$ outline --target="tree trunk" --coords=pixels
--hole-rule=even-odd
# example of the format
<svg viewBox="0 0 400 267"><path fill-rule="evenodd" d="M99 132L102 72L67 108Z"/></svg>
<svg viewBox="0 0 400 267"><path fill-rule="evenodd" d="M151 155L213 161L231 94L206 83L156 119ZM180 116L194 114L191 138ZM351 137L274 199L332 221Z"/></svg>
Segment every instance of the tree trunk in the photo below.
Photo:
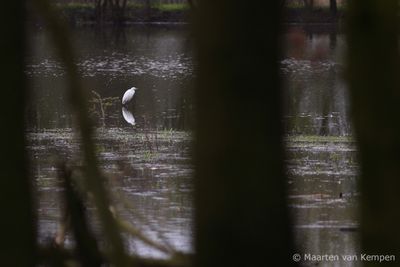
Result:
<svg viewBox="0 0 400 267"><path fill-rule="evenodd" d="M337 14L337 1L335 0L330 0L330 11L332 15L336 16Z"/></svg>
<svg viewBox="0 0 400 267"><path fill-rule="evenodd" d="M151 21L151 5L150 0L145 0L146 17L147 22L148 21Z"/></svg>
<svg viewBox="0 0 400 267"><path fill-rule="evenodd" d="M314 7L314 0L303 0L304 5L306 8L307 9L312 10Z"/></svg>
<svg viewBox="0 0 400 267"><path fill-rule="evenodd" d="M195 0L187 0L187 2L193 11L195 9L197 4Z"/></svg>
<svg viewBox="0 0 400 267"><path fill-rule="evenodd" d="M96 0L95 3L95 16L97 23L100 23L104 21L104 5L106 1L107 0Z"/></svg>
<svg viewBox="0 0 400 267"><path fill-rule="evenodd" d="M0 142L1 151L0 156L1 173L0 186L0 208L2 216L0 222L0 235L1 239L0 256L2 266L35 266L35 225L31 188L31 181L28 175L24 121L24 112L26 105L26 96L24 70L24 64L25 22L24 11L25 1L7 1L2 4L0 20L0 29L2 39L0 43L2 84L2 90L3 100L0 106L0 114L3 127L1 131Z"/></svg>
<svg viewBox="0 0 400 267"><path fill-rule="evenodd" d="M280 267L294 264L291 258L291 238L286 197L286 181L283 169L281 102L281 84L279 80L279 58L281 46L279 42L281 11L279 1L266 2L261 0L250 2L225 0L219 1L205 0L198 3L196 15L196 30L198 42L199 78L197 88L196 160L195 189L196 225L195 229L196 239L197 266L265 266L271 262L279 262Z"/></svg>
<svg viewBox="0 0 400 267"><path fill-rule="evenodd" d="M369 254L396 254L400 245L400 214L398 206L400 202L400 126L398 122L400 115L399 105L400 101L399 75L400 65L398 34L398 0L376 1L355 0L349 2L348 27L348 74L351 94L354 123L359 149L361 165L361 219L362 252ZM395 266L399 266L397 262L387 262L384 266ZM372 263L364 262L365 266L375 266L379 263Z"/></svg>

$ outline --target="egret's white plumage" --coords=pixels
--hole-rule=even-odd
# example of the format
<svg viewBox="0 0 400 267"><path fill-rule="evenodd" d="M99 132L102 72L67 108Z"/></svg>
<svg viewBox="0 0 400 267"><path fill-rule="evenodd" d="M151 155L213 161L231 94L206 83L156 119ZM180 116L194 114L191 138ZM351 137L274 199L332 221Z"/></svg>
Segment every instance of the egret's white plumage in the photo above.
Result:
<svg viewBox="0 0 400 267"><path fill-rule="evenodd" d="M129 89L128 89L124 94L122 98L122 104L124 105L130 101L131 101L135 93L135 90L137 90L137 88L133 87Z"/></svg>
<svg viewBox="0 0 400 267"><path fill-rule="evenodd" d="M135 124L135 119L132 113L124 107L122 107L122 113L123 117L126 121L128 123L134 126Z"/></svg>

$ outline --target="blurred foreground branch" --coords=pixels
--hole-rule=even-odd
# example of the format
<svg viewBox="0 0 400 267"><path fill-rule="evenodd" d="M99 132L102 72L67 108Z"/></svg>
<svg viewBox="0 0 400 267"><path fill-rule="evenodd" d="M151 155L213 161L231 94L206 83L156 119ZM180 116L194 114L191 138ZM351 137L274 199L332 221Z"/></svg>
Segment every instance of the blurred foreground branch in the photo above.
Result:
<svg viewBox="0 0 400 267"><path fill-rule="evenodd" d="M129 260L125 252L119 229L108 207L110 204L108 193L104 187L105 179L98 166L98 160L95 151L95 146L93 140L93 132L92 125L88 117L87 98L85 91L82 87L78 73L77 67L74 62L74 56L67 28L59 18L56 11L47 0L36 0L35 5L42 16L45 20L50 31L50 35L66 68L69 85L69 101L75 114L80 135L83 155L85 163L85 177L84 182L86 189L92 193L102 227L104 235L111 251L110 260L117 267L128 266Z"/></svg>
<svg viewBox="0 0 400 267"><path fill-rule="evenodd" d="M0 45L1 65L0 69L2 84L1 83L2 101L0 108L0 114L2 125L0 133L0 145L1 149L0 158L0 208L1 212L0 229L0 266L31 266L35 264L35 254L36 226L34 212L35 207L32 196L32 185L33 179L29 179L25 135L25 111L27 100L27 95L24 71L25 40L26 36L25 27L25 1L15 0L3 2L0 11L0 28L1 40Z"/></svg>
<svg viewBox="0 0 400 267"><path fill-rule="evenodd" d="M281 87L279 75L281 20L281 1L258 1L204 0L199 2L198 9L195 15L199 66L199 81L197 86L196 165L195 193L196 213L196 247L197 259L196 266L267 266L272 261L278 266L293 266L297 264L291 260L292 238L286 198L286 180L283 163Z"/></svg>
<svg viewBox="0 0 400 267"><path fill-rule="evenodd" d="M347 75L350 87L353 120L359 148L361 171L361 229L362 249L363 253L386 255L390 254L398 256L400 245L400 214L398 206L400 199L400 127L398 122L400 114L399 106L400 102L400 83L399 22L399 4L398 0L376 1L355 0L349 2L347 35L348 47L347 51L348 69ZM399 266L399 262L388 262L384 265ZM364 262L365 266L376 266L379 264Z"/></svg>

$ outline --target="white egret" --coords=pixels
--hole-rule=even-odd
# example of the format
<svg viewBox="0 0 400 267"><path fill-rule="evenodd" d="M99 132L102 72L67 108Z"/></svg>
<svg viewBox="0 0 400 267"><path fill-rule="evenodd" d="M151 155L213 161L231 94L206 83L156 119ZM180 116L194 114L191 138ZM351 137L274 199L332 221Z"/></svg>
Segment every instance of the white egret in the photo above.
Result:
<svg viewBox="0 0 400 267"><path fill-rule="evenodd" d="M128 103L130 101L131 101L135 93L136 92L134 91L138 89L135 87L131 87L133 88L128 89L124 94L122 98L122 104L124 105Z"/></svg>

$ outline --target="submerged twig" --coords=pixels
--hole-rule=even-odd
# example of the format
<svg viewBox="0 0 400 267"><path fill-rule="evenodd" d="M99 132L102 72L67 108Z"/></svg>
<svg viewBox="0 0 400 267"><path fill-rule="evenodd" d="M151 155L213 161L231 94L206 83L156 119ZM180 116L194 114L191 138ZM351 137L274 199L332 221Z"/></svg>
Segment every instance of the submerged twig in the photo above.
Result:
<svg viewBox="0 0 400 267"><path fill-rule="evenodd" d="M151 242L150 243L146 241L141 238L143 235L147 240L148 238L142 234L140 229L136 229L135 231L130 231L133 229L130 227L126 227L126 225L121 225L122 229L126 231L141 240L145 243L156 248L162 247L163 248L159 250L172 255L177 253L177 252L173 247L166 239L164 235L163 235L158 231L152 227L152 224L148 223L147 222L147 226L149 230L158 233L157 235L161 240L162 244L157 243L154 247L153 243L157 242L155 241L150 240ZM135 219L139 220L143 225L146 220L141 214L137 212L133 213L132 210L137 210L132 203L119 193L115 194L117 198L119 203L122 203L126 209L127 210L132 212L132 214L137 218ZM136 233L140 233L137 236Z"/></svg>
<svg viewBox="0 0 400 267"><path fill-rule="evenodd" d="M144 243L158 250L167 254L173 255L175 251L166 246L164 246L157 242L152 240L145 235L138 229L133 225L128 222L127 221L117 217L116 219L120 227L128 233L137 238Z"/></svg>

